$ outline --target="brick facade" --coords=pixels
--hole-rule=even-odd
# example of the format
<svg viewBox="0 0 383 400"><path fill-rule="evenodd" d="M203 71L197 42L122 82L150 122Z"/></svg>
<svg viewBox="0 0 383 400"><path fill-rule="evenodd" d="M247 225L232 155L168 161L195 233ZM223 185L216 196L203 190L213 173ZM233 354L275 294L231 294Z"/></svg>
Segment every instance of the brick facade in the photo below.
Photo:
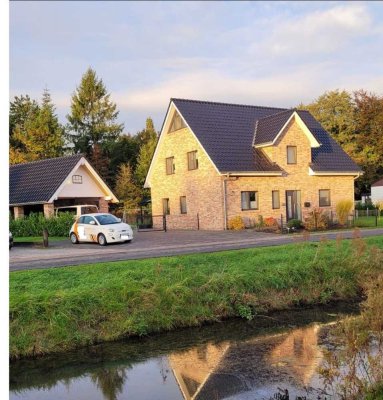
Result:
<svg viewBox="0 0 383 400"><path fill-rule="evenodd" d="M99 207L99 212L104 213L108 213L109 211L109 203L104 198L100 198L99 200L98 209Z"/></svg>
<svg viewBox="0 0 383 400"><path fill-rule="evenodd" d="M54 216L54 204L52 203L45 203L43 206L44 216L45 218L49 218Z"/></svg>
<svg viewBox="0 0 383 400"><path fill-rule="evenodd" d="M311 161L311 150L310 143L306 135L295 121L292 121L275 145L263 149L264 153L273 161L277 162L284 172L281 176L226 177L218 172L204 150L191 132L186 128L170 133L165 133L160 143L155 161L152 168L151 179L152 211L154 215L163 215L162 199L169 198L170 214L167 218L167 229L196 229L196 216L199 215L199 229L225 230L224 199L224 180L226 180L226 200L227 220L238 215L248 220L253 219L257 220L258 216L280 218L281 214L286 218L286 190L299 190L301 194L301 209L302 219L314 208L319 206L319 189L330 189L331 206L322 208L333 211L338 201L346 199L354 201L354 177L350 175L346 176L309 176L309 165ZM258 209L242 211L241 206L241 191L258 191ZM189 171L187 161L187 152L197 150L198 169ZM297 164L287 164L287 146L297 146ZM280 209L272 209L272 190L279 190L280 198ZM174 157L175 173L170 175L166 175L166 161L167 157ZM187 216L180 213L180 196L186 196L187 202ZM309 207L304 207L304 203L310 203Z"/></svg>

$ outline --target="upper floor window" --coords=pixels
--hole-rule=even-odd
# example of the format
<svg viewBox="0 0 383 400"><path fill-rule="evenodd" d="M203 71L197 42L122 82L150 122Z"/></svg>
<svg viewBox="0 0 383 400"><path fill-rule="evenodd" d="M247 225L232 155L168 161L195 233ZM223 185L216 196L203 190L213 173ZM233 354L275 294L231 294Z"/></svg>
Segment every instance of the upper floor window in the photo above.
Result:
<svg viewBox="0 0 383 400"><path fill-rule="evenodd" d="M272 191L272 208L275 209L279 209L280 207L280 197L279 190L274 190L276 191Z"/></svg>
<svg viewBox="0 0 383 400"><path fill-rule="evenodd" d="M167 175L174 174L175 172L175 170L174 157L170 157L166 158L166 173Z"/></svg>
<svg viewBox="0 0 383 400"><path fill-rule="evenodd" d="M182 118L178 113L179 112L175 112L171 123L170 125L169 132L171 132L184 128L186 128L186 125L183 119Z"/></svg>
<svg viewBox="0 0 383 400"><path fill-rule="evenodd" d="M82 184L82 176L80 175L73 175L72 178L72 183L77 184Z"/></svg>
<svg viewBox="0 0 383 400"><path fill-rule="evenodd" d="M254 191L243 191L245 192L241 192L241 206L242 210L254 210L258 209L258 192Z"/></svg>
<svg viewBox="0 0 383 400"><path fill-rule="evenodd" d="M186 200L186 196L181 196L180 199L180 210L181 214L187 214L187 207Z"/></svg>
<svg viewBox="0 0 383 400"><path fill-rule="evenodd" d="M319 206L322 207L330 206L331 204L330 194L330 190L326 189L327 190L319 190Z"/></svg>
<svg viewBox="0 0 383 400"><path fill-rule="evenodd" d="M198 162L197 155L197 151L192 151L187 153L188 161L188 170L194 170L198 168Z"/></svg>
<svg viewBox="0 0 383 400"><path fill-rule="evenodd" d="M297 147L295 146L287 146L287 164L297 164Z"/></svg>

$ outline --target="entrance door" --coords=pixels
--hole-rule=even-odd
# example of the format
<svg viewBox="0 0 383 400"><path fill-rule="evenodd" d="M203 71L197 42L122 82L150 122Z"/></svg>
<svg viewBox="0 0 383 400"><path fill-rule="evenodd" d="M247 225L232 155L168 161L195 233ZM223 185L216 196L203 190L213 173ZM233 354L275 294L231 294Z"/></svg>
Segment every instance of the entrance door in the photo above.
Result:
<svg viewBox="0 0 383 400"><path fill-rule="evenodd" d="M290 191L286 191L286 210L287 220L294 219L301 219L301 198L300 191L292 190L288 190Z"/></svg>

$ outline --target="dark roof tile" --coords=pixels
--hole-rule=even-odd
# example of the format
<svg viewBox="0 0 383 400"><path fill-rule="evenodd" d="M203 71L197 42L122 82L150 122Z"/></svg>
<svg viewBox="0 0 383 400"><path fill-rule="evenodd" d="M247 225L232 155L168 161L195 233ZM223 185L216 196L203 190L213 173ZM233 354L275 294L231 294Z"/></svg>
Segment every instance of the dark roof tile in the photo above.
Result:
<svg viewBox="0 0 383 400"><path fill-rule="evenodd" d="M43 203L48 201L60 186L82 157L81 153L76 155L67 156L26 163L11 165L9 169L9 183L10 187L9 194L9 201L10 205L18 205L30 203Z"/></svg>
<svg viewBox="0 0 383 400"><path fill-rule="evenodd" d="M172 100L220 172L229 172L234 171L238 172L275 171L281 169L271 162L260 152L254 152L253 145L272 141L287 121L294 110L270 107L243 105L173 98ZM312 149L312 161L311 168L315 171L361 172L361 170L323 128L308 111L296 111L322 146Z"/></svg>

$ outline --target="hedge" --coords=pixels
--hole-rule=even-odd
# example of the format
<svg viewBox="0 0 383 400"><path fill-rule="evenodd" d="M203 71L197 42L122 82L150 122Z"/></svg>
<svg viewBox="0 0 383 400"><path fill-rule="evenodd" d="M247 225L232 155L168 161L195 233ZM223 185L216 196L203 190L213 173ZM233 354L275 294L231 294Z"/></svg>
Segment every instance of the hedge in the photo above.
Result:
<svg viewBox="0 0 383 400"><path fill-rule="evenodd" d="M30 215L20 219L16 219L10 218L9 225L9 229L15 237L43 236L42 235L44 227L47 229L50 236L69 236L69 231L74 221L73 214L69 213L63 213L56 217L47 218L46 219L42 213L31 213Z"/></svg>

